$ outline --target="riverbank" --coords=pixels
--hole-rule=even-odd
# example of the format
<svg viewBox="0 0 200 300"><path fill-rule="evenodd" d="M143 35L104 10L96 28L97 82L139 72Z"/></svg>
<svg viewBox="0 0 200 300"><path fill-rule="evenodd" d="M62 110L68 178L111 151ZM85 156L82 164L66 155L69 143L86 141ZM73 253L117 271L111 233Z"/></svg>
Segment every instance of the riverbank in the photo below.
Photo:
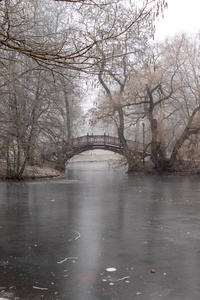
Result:
<svg viewBox="0 0 200 300"><path fill-rule="evenodd" d="M26 166L25 170L23 174L23 179L25 180L38 179L47 179L64 177L65 176L64 172L59 171L54 168L54 164L49 162L50 163L46 163L40 167L41 166ZM103 154L105 155L99 154L79 154L81 155L77 155L70 159L67 163L91 162L100 162L100 161L104 162L109 161L113 162L119 160L121 156L117 154ZM6 163L2 161L0 163L0 180L5 180L6 178Z"/></svg>
<svg viewBox="0 0 200 300"><path fill-rule="evenodd" d="M60 172L51 167L47 166L40 167L38 166L27 166L23 174L23 179L43 179L60 177L64 176L63 173ZM3 163L1 163L0 166L0 180L5 180L6 178L6 165Z"/></svg>
<svg viewBox="0 0 200 300"><path fill-rule="evenodd" d="M200 166L197 162L181 161L177 163L170 169L159 173L155 168L154 164L150 161L145 161L145 163L141 162L135 165L135 169L131 172L128 174L141 174L139 175L146 174L158 175L181 176L192 176L196 175L199 176L200 174ZM113 166L117 168L121 166L126 164L126 161L124 157L116 153L114 154L103 154L103 152L100 153L102 154L94 154L91 152L83 154L77 155L72 158L67 162L69 163L94 162L109 162L111 166Z"/></svg>
<svg viewBox="0 0 200 300"><path fill-rule="evenodd" d="M156 170L152 162L148 161L144 165L141 161L141 163L135 166L135 170L134 170L128 174L138 174L142 175L143 174L162 175L185 176L189 176L200 175L200 166L191 164L187 162L183 162L176 165L171 169L167 171L159 173ZM87 162L89 163L96 162L108 162L110 166L115 167L113 168L118 168L126 164L122 156L118 154L96 154L90 153L92 154L83 154L77 155L72 158L67 162L67 166L70 162L70 164ZM66 174L55 169L53 163L45 163L45 165L40 166L27 166L23 174L23 180L30 180L58 178L64 178ZM0 162L0 180L6 180L6 166L5 162Z"/></svg>

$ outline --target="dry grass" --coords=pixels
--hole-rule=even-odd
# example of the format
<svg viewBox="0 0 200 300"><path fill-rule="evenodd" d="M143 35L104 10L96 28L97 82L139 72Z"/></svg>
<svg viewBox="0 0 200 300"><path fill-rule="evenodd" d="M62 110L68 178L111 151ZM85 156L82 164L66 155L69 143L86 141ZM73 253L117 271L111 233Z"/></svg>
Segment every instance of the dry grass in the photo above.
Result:
<svg viewBox="0 0 200 300"><path fill-rule="evenodd" d="M33 179L58 177L62 176L60 175L62 174L58 171L50 167L46 166L42 167L36 166L27 166L25 169L23 176L23 179ZM4 162L0 162L0 179L5 179L6 177L6 163Z"/></svg>

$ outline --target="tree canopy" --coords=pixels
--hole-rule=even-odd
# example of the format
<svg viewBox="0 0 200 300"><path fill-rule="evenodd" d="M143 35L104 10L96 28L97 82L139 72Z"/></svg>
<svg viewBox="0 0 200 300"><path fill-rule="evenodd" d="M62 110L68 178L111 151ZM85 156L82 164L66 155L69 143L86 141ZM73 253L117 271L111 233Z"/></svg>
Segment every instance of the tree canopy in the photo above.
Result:
<svg viewBox="0 0 200 300"><path fill-rule="evenodd" d="M166 0L147 0L140 3L136 6L135 1L109 0L101 1L85 0L74 0L58 1L46 0L41 2L34 0L30 1L24 0L5 0L0 5L0 21L1 25L0 36L1 51L16 51L31 58L39 64L55 70L58 67L63 67L71 69L82 70L86 69L91 66L90 57L90 50L95 47L100 43L105 43L109 40L114 41L129 30L133 26L144 20L153 24L156 15L162 12L166 4ZM94 32L94 25L97 21L99 25L99 32ZM47 23L52 23L51 30L47 32L45 29ZM79 23L83 14L85 15L84 24ZM121 27L121 21L125 17L127 22ZM125 13L129 9L129 14Z"/></svg>

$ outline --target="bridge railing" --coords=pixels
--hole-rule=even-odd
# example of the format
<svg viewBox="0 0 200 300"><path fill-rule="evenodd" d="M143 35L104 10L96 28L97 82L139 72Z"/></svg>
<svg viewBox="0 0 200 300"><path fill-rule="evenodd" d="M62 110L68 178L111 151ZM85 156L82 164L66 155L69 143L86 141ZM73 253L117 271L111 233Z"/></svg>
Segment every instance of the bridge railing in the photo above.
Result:
<svg viewBox="0 0 200 300"><path fill-rule="evenodd" d="M117 147L122 148L122 145L119 138L117 137L110 136L105 134L103 135L89 135L88 133L88 135L75 138L74 137L71 141L71 144L73 148L80 148L86 146L109 146L113 146ZM131 140L127 140L127 142L129 149L134 149L139 151L143 151L144 147L143 143L137 142Z"/></svg>
<svg viewBox="0 0 200 300"><path fill-rule="evenodd" d="M74 137L71 141L72 146L78 148L76 147L81 147L85 145L89 146L94 145L92 146L99 145L111 145L119 147L121 147L121 143L119 139L120 138L110 136L105 134L103 135L88 135L75 138Z"/></svg>

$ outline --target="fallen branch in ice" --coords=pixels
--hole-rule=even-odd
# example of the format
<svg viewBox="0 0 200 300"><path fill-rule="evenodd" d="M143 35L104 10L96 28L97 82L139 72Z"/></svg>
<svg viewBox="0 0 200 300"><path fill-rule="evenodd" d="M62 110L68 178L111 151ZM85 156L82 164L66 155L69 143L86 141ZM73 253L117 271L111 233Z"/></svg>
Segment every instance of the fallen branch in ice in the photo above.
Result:
<svg viewBox="0 0 200 300"><path fill-rule="evenodd" d="M58 262L56 263L60 264L68 260L74 259L78 259L78 257L69 257L65 258L65 259Z"/></svg>
<svg viewBox="0 0 200 300"><path fill-rule="evenodd" d="M33 287L34 289L43 290L48 290L48 288L42 288L34 286Z"/></svg>
<svg viewBox="0 0 200 300"><path fill-rule="evenodd" d="M75 241L79 239L81 236L80 232L79 232L76 230L69 230L78 234L78 235L75 239Z"/></svg>
<svg viewBox="0 0 200 300"><path fill-rule="evenodd" d="M131 277L129 276L125 276L127 277L119 278L118 281L121 281L126 279L129 279Z"/></svg>
<svg viewBox="0 0 200 300"><path fill-rule="evenodd" d="M75 231L78 235L79 236L74 239L77 240L81 237L81 235L78 231Z"/></svg>

